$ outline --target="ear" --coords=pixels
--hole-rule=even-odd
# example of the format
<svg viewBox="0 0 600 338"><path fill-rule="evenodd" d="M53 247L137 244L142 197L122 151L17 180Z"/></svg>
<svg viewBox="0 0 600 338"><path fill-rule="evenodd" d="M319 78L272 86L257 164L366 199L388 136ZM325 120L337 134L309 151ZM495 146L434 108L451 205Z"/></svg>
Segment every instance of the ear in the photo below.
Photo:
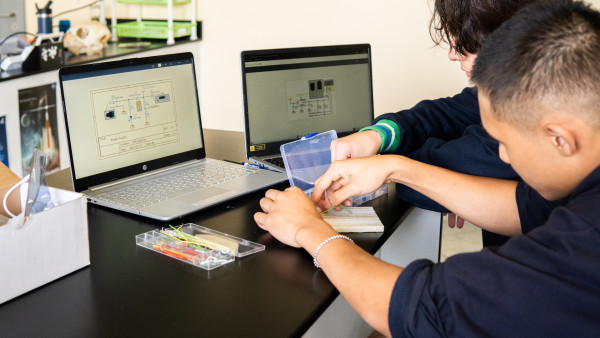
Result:
<svg viewBox="0 0 600 338"><path fill-rule="evenodd" d="M576 135L574 132L566 128L559 124L549 123L544 126L545 133L550 139L554 147L562 156L567 157L571 156L578 151L578 145Z"/></svg>

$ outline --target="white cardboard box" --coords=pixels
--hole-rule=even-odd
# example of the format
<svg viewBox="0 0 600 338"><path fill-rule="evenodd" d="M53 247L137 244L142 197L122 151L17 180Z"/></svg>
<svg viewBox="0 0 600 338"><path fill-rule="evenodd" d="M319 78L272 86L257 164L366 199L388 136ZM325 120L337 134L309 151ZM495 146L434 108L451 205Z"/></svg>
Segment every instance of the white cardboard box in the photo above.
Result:
<svg viewBox="0 0 600 338"><path fill-rule="evenodd" d="M50 188L53 200L57 206L30 216L21 228L17 229L8 225L0 226L0 304L90 264L87 211L87 201L84 195L64 190Z"/></svg>

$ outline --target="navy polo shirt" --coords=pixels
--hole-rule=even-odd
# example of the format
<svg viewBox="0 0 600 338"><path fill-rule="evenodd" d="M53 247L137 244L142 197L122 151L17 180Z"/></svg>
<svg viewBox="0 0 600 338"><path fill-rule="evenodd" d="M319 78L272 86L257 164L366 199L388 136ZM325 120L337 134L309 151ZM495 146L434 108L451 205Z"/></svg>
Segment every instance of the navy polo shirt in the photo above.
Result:
<svg viewBox="0 0 600 338"><path fill-rule="evenodd" d="M486 248L479 252L455 255L438 265L426 260L419 260L409 264L397 280L391 299L389 313L389 324L393 336L401 337L410 336L423 337L446 336L471 337L598 337L600 329L600 166L590 174L568 198L556 204L548 217L536 211L540 206L549 205L540 195L523 186L516 191L521 222L530 225L524 235L514 236L502 246ZM543 224L533 225L538 220L544 220Z"/></svg>

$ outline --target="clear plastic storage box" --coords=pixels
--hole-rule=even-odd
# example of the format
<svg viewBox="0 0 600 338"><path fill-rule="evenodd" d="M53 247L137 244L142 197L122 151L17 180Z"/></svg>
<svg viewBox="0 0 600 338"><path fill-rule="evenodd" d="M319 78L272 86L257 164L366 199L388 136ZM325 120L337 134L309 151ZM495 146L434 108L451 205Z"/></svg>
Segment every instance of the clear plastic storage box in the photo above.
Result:
<svg viewBox="0 0 600 338"><path fill-rule="evenodd" d="M326 132L314 135L309 135L299 140L281 145L280 149L288 177L291 186L297 186L309 196L313 194L315 181L326 172L331 164L331 152L330 148L331 142L337 138L337 134L335 130L331 130ZM380 189L368 194L350 197L353 206L357 206L382 195L388 194L388 185L384 184Z"/></svg>
<svg viewBox="0 0 600 338"><path fill-rule="evenodd" d="M331 164L331 156L330 145L333 140L338 138L334 130L310 136L305 137L299 140L281 145L280 149L289 180L291 186L297 186L307 194L311 194L316 180L325 173Z"/></svg>
<svg viewBox="0 0 600 338"><path fill-rule="evenodd" d="M140 246L201 268L207 270L211 270L234 261L236 257L243 257L257 252L264 251L265 247L264 245L233 236L191 223L188 223L181 226L166 228L159 230L154 230L135 236L136 244Z"/></svg>

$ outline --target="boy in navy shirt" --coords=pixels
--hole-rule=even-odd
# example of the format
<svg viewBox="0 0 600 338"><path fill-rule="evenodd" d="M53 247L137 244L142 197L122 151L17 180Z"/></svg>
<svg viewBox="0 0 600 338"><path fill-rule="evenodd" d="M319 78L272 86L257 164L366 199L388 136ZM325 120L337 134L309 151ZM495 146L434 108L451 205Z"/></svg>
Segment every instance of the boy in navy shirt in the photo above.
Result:
<svg viewBox="0 0 600 338"><path fill-rule="evenodd" d="M312 202L295 186L284 191L269 190L261 201L263 212L255 215L256 223L286 244L306 249L346 299L368 323L385 335L426 337L437 336L483 337L494 336L563 336L586 337L597 336L600 331L600 177L600 90L600 13L581 2L566 0L545 0L521 10L488 38L475 63L472 80L478 85L482 122L488 134L499 141L500 158L512 166L528 185L459 174L396 155L351 159L335 162L316 184ZM366 253L328 226L315 209L315 203L328 190L327 199L333 206L356 194L374 190L386 180L408 185L452 210L466 203L465 214L491 229L513 237L503 246L487 248L480 252L456 255L439 265L425 260L416 261L403 268L385 263ZM551 210L549 217L539 217L539 209Z"/></svg>

